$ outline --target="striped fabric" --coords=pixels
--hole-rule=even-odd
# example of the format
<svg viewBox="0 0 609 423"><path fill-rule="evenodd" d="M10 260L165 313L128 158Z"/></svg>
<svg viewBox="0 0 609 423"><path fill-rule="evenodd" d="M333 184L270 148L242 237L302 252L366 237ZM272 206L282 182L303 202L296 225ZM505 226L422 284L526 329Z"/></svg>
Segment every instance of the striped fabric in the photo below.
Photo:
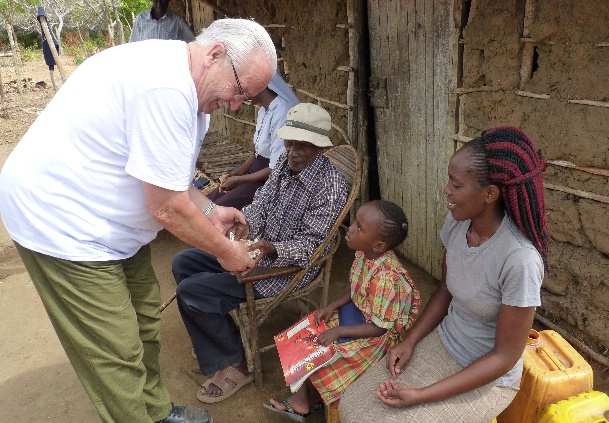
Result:
<svg viewBox="0 0 609 423"><path fill-rule="evenodd" d="M176 15L169 10L164 16L157 20L152 18L150 9L140 13L136 18L130 38L130 42L140 41L150 39L179 40L187 42L193 41L195 38L193 33L182 17Z"/></svg>
<svg viewBox="0 0 609 423"><path fill-rule="evenodd" d="M389 348L399 342L405 330L411 326L419 313L420 295L410 275L403 267L394 253L390 251L375 260L367 260L361 251L357 251L350 273L351 291L352 301L362 312L367 321L387 330L382 336L374 338L363 338L335 345L342 357L313 374L310 379L325 403L329 404L339 399L344 390L372 365L382 359ZM338 323L338 316L335 312L328 323L328 327L336 327Z"/></svg>

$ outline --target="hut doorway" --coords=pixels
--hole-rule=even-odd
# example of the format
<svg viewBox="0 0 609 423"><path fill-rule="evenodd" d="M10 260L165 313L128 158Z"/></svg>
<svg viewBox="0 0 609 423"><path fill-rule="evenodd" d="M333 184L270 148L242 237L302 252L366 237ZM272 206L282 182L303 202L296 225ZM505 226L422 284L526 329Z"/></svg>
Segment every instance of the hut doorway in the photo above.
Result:
<svg viewBox="0 0 609 423"><path fill-rule="evenodd" d="M401 252L409 259L439 279L441 270L441 250L437 236L447 210L443 193L448 161L454 149L449 126L449 89L451 75L450 42L452 24L450 0L368 0L368 20L370 40L370 91L377 145L380 193L382 197L402 205L410 221L410 234Z"/></svg>

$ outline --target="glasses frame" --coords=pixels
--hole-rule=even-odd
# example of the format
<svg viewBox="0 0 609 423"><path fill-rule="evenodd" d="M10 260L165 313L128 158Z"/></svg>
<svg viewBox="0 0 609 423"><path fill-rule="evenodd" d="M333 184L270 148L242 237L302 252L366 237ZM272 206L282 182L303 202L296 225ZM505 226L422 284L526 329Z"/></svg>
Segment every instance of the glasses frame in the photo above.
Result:
<svg viewBox="0 0 609 423"><path fill-rule="evenodd" d="M232 59L230 56L228 56L234 75L237 86L239 93L245 100L249 100L249 97L245 92L242 86Z"/></svg>

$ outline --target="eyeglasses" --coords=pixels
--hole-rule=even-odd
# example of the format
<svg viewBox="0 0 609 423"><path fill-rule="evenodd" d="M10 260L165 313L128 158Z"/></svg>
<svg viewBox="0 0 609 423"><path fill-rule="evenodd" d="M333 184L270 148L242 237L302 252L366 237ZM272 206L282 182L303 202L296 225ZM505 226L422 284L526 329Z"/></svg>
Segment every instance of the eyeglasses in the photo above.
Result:
<svg viewBox="0 0 609 423"><path fill-rule="evenodd" d="M245 100L249 99L249 98L243 89L238 76L236 69L232 60L229 55L229 58L230 62L234 75L239 93Z"/></svg>

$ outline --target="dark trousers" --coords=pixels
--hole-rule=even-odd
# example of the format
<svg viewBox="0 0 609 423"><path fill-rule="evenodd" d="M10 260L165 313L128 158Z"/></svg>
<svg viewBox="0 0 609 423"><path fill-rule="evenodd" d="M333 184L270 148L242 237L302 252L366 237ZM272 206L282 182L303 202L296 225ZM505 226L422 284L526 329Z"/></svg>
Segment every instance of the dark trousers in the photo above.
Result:
<svg viewBox="0 0 609 423"><path fill-rule="evenodd" d="M245 302L245 289L232 274L227 272L221 267L216 258L197 249L188 249L179 253L173 258L172 268L173 274L178 286L176 291L178 307L185 326L191 338L201 372L206 375L210 375L221 369L243 363L244 355L239 331L228 312L238 307L240 303Z"/></svg>
<svg viewBox="0 0 609 423"><path fill-rule="evenodd" d="M266 182L264 180L259 182L253 182L243 183L238 185L230 191L220 192L216 189L209 193L207 197L218 205L229 207L234 207L240 210L247 205L251 204L256 191L260 187ZM245 174L251 174L263 169L269 167L269 159L259 156L257 156L248 169Z"/></svg>

